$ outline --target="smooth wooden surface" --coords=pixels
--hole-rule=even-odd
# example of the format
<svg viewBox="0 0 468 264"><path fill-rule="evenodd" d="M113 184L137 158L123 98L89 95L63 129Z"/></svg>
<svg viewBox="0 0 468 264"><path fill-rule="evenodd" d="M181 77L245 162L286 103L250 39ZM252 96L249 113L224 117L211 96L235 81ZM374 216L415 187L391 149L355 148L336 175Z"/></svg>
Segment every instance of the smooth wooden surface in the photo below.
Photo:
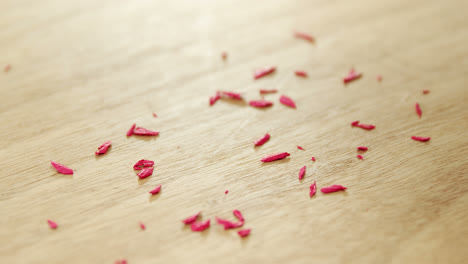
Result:
<svg viewBox="0 0 468 264"><path fill-rule="evenodd" d="M468 228L468 112L468 36L467 1L327 1L121 1L2 0L0 4L0 64L13 64L9 73L0 72L0 263L110 263L126 257L129 264L148 263L466 263ZM271 109L259 110L242 103L222 101L210 108L207 99L218 90L242 92L247 100L259 98L259 88L276 88L280 93L265 96L276 103ZM252 232L249 238L240 239L235 230L224 231L215 221L216 216L233 219L232 209L241 209ZM214 224L204 233L193 233L180 220L199 211ZM131 166L142 157L156 162L154 175L140 182ZM349 188L346 192L309 197L309 186L315 180L320 187L338 183ZM132 123L162 132L157 138L124 137ZM290 159L262 165L260 159L268 153L290 151ZM274 75L253 81L253 69L271 65L279 67ZM362 79L345 86L341 80L352 66L364 74ZM73 176L59 175L50 165L51 159L77 170ZM294 29L310 33L318 39L315 45L293 37ZM111 151L95 159L94 150L108 139L113 141ZM291 96L298 106L295 111L278 103L280 94ZM376 125L373 132L351 127L350 122L355 120ZM266 132L271 133L271 141L256 149L251 143ZM363 161L356 159L358 145L369 146ZM430 142L423 143L410 140L413 135L433 137ZM150 198L148 192L159 184L163 186L159 196ZM297 178L299 168L306 165L308 170L302 183ZM309 77L304 79L292 75L296 69L308 71ZM423 115L419 120L414 109L415 101L421 104ZM47 218L60 224L57 230L48 229ZM223 50L229 53L228 61L223 62L219 56ZM146 232L139 229L139 220L147 225ZM422 89L429 89L431 94L423 95Z"/></svg>

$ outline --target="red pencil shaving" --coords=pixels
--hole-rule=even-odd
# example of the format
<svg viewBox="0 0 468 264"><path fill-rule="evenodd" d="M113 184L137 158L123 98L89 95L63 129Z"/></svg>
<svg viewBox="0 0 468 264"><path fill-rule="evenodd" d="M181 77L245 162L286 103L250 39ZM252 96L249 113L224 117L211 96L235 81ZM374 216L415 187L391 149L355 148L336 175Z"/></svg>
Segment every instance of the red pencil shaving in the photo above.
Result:
<svg viewBox="0 0 468 264"><path fill-rule="evenodd" d="M377 79L380 83L382 80L382 76L378 75L377 78Z"/></svg>
<svg viewBox="0 0 468 264"><path fill-rule="evenodd" d="M73 175L73 170L63 165L53 161L51 161L51 165L55 168L57 172L66 175Z"/></svg>
<svg viewBox="0 0 468 264"><path fill-rule="evenodd" d="M240 227L244 225L245 220L242 215L240 211L236 210L234 210L233 213L234 214L237 219L238 217L239 222L233 222L228 220L222 219L217 217L216 219L218 223L218 224L223 225L225 230L229 229L236 228Z"/></svg>
<svg viewBox="0 0 468 264"><path fill-rule="evenodd" d="M134 132L134 130L136 126L136 124L133 124L126 134L128 136L132 136Z"/></svg>
<svg viewBox="0 0 468 264"><path fill-rule="evenodd" d="M250 101L249 104L251 106L261 108L272 106L273 104L272 102L264 100L252 100L254 101Z"/></svg>
<svg viewBox="0 0 468 264"><path fill-rule="evenodd" d="M343 186L339 185L332 185L327 187L321 188L321 192L324 193L331 193L339 191L346 190L347 188Z"/></svg>
<svg viewBox="0 0 468 264"><path fill-rule="evenodd" d="M159 132L155 131L153 131L140 127L136 127L133 133L136 135L145 136L155 136L159 135Z"/></svg>
<svg viewBox="0 0 468 264"><path fill-rule="evenodd" d="M153 117L157 118L158 117L156 113L152 112L154 113L152 113Z"/></svg>
<svg viewBox="0 0 468 264"><path fill-rule="evenodd" d="M375 127L374 125L362 124L359 123L359 121L355 121L350 124L354 127L359 127L363 129L370 130L374 129Z"/></svg>
<svg viewBox="0 0 468 264"><path fill-rule="evenodd" d="M301 150L306 150L301 147L301 146L297 146L297 148Z"/></svg>
<svg viewBox="0 0 468 264"><path fill-rule="evenodd" d="M111 141L107 141L109 142L106 142L100 146L98 147L98 151L95 152L95 155L101 155L106 153L108 149L111 145Z"/></svg>
<svg viewBox="0 0 468 264"><path fill-rule="evenodd" d="M310 185L310 194L309 192L310 197L314 196L316 192L317 188L315 180L314 183Z"/></svg>
<svg viewBox="0 0 468 264"><path fill-rule="evenodd" d="M357 155L356 157L359 159L363 160L363 159L362 155Z"/></svg>
<svg viewBox="0 0 468 264"><path fill-rule="evenodd" d="M346 84L352 81L359 79L362 75L361 73L356 73L354 69L351 69L347 76L343 79L343 82Z"/></svg>
<svg viewBox="0 0 468 264"><path fill-rule="evenodd" d="M312 161L316 161L315 157L312 157L311 159Z"/></svg>
<svg viewBox="0 0 468 264"><path fill-rule="evenodd" d="M227 195L229 191L227 189L225 192L225 195Z"/></svg>
<svg viewBox="0 0 468 264"><path fill-rule="evenodd" d="M302 180L305 174L306 170L306 166L304 166L300 169L299 174L299 178L298 176L299 180Z"/></svg>
<svg viewBox="0 0 468 264"><path fill-rule="evenodd" d="M261 146L267 142L270 138L270 136L267 132L263 137L254 142L254 145L257 146Z"/></svg>
<svg viewBox="0 0 468 264"><path fill-rule="evenodd" d="M254 79L258 79L265 76L270 74L276 71L276 67L267 67L269 68L264 68L256 70L254 73Z"/></svg>
<svg viewBox="0 0 468 264"><path fill-rule="evenodd" d="M144 230L146 229L146 227L141 221L139 224L141 229Z"/></svg>
<svg viewBox="0 0 468 264"><path fill-rule="evenodd" d="M282 95L279 100L281 104L294 108L296 108L295 102L290 98L284 95Z"/></svg>
<svg viewBox="0 0 468 264"><path fill-rule="evenodd" d="M152 175L154 168L152 167L148 168L143 169L139 174L138 172L137 176L141 179L144 179Z"/></svg>
<svg viewBox="0 0 468 264"><path fill-rule="evenodd" d="M161 189L162 185L157 186L155 189L154 189L149 192L150 194L155 195L159 193Z"/></svg>
<svg viewBox="0 0 468 264"><path fill-rule="evenodd" d="M266 94L273 93L277 93L277 89L260 89L260 94Z"/></svg>
<svg viewBox="0 0 468 264"><path fill-rule="evenodd" d="M432 138L430 137L425 137L413 136L410 138L416 141L421 141L423 142L428 141Z"/></svg>
<svg viewBox="0 0 468 264"><path fill-rule="evenodd" d="M306 40L310 42L314 42L315 40L316 39L312 36L308 34L300 32L295 32L295 37L298 38Z"/></svg>
<svg viewBox="0 0 468 264"><path fill-rule="evenodd" d="M423 92L422 90L423 94L429 94L431 92L428 90L423 90Z"/></svg>
<svg viewBox="0 0 468 264"><path fill-rule="evenodd" d="M245 237L249 236L249 235L251 231L251 229L243 229L241 230L240 230L237 232L240 237Z"/></svg>
<svg viewBox="0 0 468 264"><path fill-rule="evenodd" d="M228 55L227 52L222 52L221 55L222 59L225 60L226 60Z"/></svg>
<svg viewBox="0 0 468 264"><path fill-rule="evenodd" d="M295 75L301 77L306 77L309 75L304 71L295 71Z"/></svg>
<svg viewBox="0 0 468 264"><path fill-rule="evenodd" d="M360 146L355 149L362 151L367 151L368 149L368 148L364 146Z"/></svg>
<svg viewBox="0 0 468 264"><path fill-rule="evenodd" d="M205 230L210 227L210 220L208 220L204 222L195 222L191 224L191 230L195 232L201 232Z"/></svg>
<svg viewBox="0 0 468 264"><path fill-rule="evenodd" d="M243 100L242 95L238 93L232 92L220 92L220 95L223 97L225 97L236 100Z"/></svg>
<svg viewBox="0 0 468 264"><path fill-rule="evenodd" d="M58 227L57 223L51 220L47 220L48 224L51 229L57 229Z"/></svg>
<svg viewBox="0 0 468 264"><path fill-rule="evenodd" d="M154 161L142 159L143 160L139 160L133 167L134 170L140 170L146 167L152 167L154 165Z"/></svg>
<svg viewBox="0 0 468 264"><path fill-rule="evenodd" d="M221 100L221 97L219 92L217 92L215 96L211 97L210 96L209 103L210 101L210 106L211 106L216 103L220 98Z"/></svg>
<svg viewBox="0 0 468 264"><path fill-rule="evenodd" d="M262 162L270 162L283 159L290 155L290 154L286 152L281 152L283 153L277 153L268 155L261 159Z"/></svg>
<svg viewBox="0 0 468 264"><path fill-rule="evenodd" d="M11 70L11 66L12 65L8 64L4 67L4 72L6 73L10 71Z"/></svg>
<svg viewBox="0 0 468 264"><path fill-rule="evenodd" d="M121 259L123 260L119 260L115 261L115 264L127 264L127 260L125 259Z"/></svg>
<svg viewBox="0 0 468 264"><path fill-rule="evenodd" d="M190 216L183 220L182 222L187 225L190 224L194 223L201 213L202 212L198 212L197 214Z"/></svg>
<svg viewBox="0 0 468 264"><path fill-rule="evenodd" d="M422 115L422 113L419 103L416 103L415 105L415 109L417 114L419 117L420 119Z"/></svg>

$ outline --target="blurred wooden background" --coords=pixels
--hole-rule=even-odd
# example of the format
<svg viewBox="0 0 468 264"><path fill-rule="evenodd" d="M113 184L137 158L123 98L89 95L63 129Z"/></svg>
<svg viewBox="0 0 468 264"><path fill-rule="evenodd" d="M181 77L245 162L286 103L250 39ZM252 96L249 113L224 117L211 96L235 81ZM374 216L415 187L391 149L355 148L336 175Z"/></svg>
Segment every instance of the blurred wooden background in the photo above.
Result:
<svg viewBox="0 0 468 264"><path fill-rule="evenodd" d="M468 111L468 36L467 1L373 1L367 0L345 1L189 1L1 0L0 5L0 65L13 65L9 73L0 72L0 263L110 263L126 257L129 264L157 263L465 263L468 256L468 175ZM248 99L259 99L259 88L278 89L281 93L265 96L276 104L268 110L259 110L243 104L221 101L209 108L208 98L218 90L241 92ZM235 230L225 231L213 221L216 216L233 219L232 209L240 209L246 219L245 228L253 228L250 237L241 240ZM204 233L192 233L180 220L199 211L214 224ZM136 161L143 158L155 161L155 173L145 180L139 181L131 167ZM315 180L320 187L338 183L349 188L346 192L309 197L309 186ZM157 138L124 137L132 123L162 132ZM260 159L268 153L290 151L290 158L275 163L261 164ZM255 81L251 78L253 70L265 66L278 66L276 74ZM76 170L73 176L57 174L49 164L52 159ZM341 81L351 67L363 73L363 78L346 86ZM94 153L99 145L110 139L113 143L112 149L104 156L95 159ZM294 30L310 33L317 38L315 45L293 37ZM298 106L295 111L278 103L280 94L291 96ZM372 132L350 127L350 122L356 120L376 125ZM271 133L271 140L258 149L251 143L266 132ZM363 161L356 159L356 146L369 146ZM147 192L162 183L162 192L151 200ZM305 179L299 183L297 173L304 164L308 167ZM410 136L432 136L428 143L412 141ZM293 70L306 70L310 76L304 79L293 75ZM421 104L423 115L419 120L414 109L415 101ZM60 224L57 230L49 230L47 218ZM221 61L220 53L229 52L227 61ZM139 220L146 224L146 231L139 230ZM422 89L429 89L431 94L423 95Z"/></svg>

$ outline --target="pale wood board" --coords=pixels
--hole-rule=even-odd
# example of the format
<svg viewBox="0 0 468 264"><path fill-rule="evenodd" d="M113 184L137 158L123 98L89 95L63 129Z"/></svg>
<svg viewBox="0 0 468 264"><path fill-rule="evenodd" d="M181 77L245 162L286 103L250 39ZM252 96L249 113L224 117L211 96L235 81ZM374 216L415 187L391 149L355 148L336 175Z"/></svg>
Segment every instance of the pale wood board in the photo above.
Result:
<svg viewBox="0 0 468 264"><path fill-rule="evenodd" d="M468 1L455 1L326 1L186 1L0 0L0 63L13 65L8 73L0 72L0 213L0 263L110 263L126 257L129 264L154 263L466 263L468 243L468 110ZM241 92L247 100L259 98L259 88L276 88L280 93L264 97L276 103L271 109L259 110L242 103L220 101L210 108L207 99L218 90ZM216 216L233 220L232 209L240 209L252 234L241 240L234 229L226 231L214 222ZM212 219L212 227L202 233L194 233L180 222L184 218L201 210L203 219ZM155 160L155 174L140 182L131 166L141 158ZM319 192L309 199L309 185L315 180L319 188L336 183L349 188L344 192L326 195ZM162 132L155 138L125 137L132 123ZM268 153L290 151L289 159L262 165L260 159ZM276 74L253 81L253 70L269 65L278 67ZM73 176L60 175L50 165L51 159L77 170ZM364 77L344 87L341 80L353 66ZM95 159L94 150L107 140L114 142L108 154ZM313 44L293 37L294 29L310 33L318 40ZM295 99L298 109L287 108L277 101L281 93ZM378 126L374 131L367 131L349 126L354 119ZM268 131L272 138L263 146L255 149L252 142ZM363 161L357 159L356 146L369 146ZM162 192L151 199L148 191L162 183ZM301 183L297 178L299 169L307 164L307 174ZM410 136L431 136L428 143L412 141ZM419 101L424 115L419 120L413 107ZM295 77L293 70L307 70L309 78ZM59 229L50 230L46 219L57 221ZM227 50L229 59L222 61L220 53ZM145 232L139 229L139 220L147 225Z"/></svg>

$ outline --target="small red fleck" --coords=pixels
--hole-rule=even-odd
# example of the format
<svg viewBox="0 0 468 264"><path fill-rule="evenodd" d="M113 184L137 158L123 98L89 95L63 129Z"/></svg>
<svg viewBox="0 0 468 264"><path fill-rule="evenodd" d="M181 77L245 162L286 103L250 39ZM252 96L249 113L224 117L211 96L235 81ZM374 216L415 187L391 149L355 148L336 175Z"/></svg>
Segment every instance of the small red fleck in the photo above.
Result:
<svg viewBox="0 0 468 264"><path fill-rule="evenodd" d="M290 154L286 152L281 152L283 153L277 153L268 155L261 159L262 162L270 162L286 158L288 156L290 156Z"/></svg>
<svg viewBox="0 0 468 264"><path fill-rule="evenodd" d="M195 232L201 232L205 230L210 227L210 220L208 220L204 222L195 222L191 224L191 230Z"/></svg>
<svg viewBox="0 0 468 264"><path fill-rule="evenodd" d="M210 97L209 102L210 102L210 106L211 106L222 97L221 96L219 92L216 92L216 95L212 97Z"/></svg>
<svg viewBox="0 0 468 264"><path fill-rule="evenodd" d="M260 89L260 94L266 94L273 93L277 93L277 89Z"/></svg>
<svg viewBox="0 0 468 264"><path fill-rule="evenodd" d="M310 185L310 194L309 192L310 197L314 196L316 192L317 186L316 187L316 183L314 180L314 183Z"/></svg>
<svg viewBox="0 0 468 264"><path fill-rule="evenodd" d="M356 150L367 151L368 149L368 148L364 146L360 146L356 148L358 149Z"/></svg>
<svg viewBox="0 0 468 264"><path fill-rule="evenodd" d="M73 175L73 170L63 165L53 161L51 161L51 165L58 171L56 172L66 175Z"/></svg>
<svg viewBox="0 0 468 264"><path fill-rule="evenodd" d="M201 213L202 212L198 212L197 214L190 216L183 220L182 222L187 225L187 224L191 224L194 223Z"/></svg>
<svg viewBox="0 0 468 264"><path fill-rule="evenodd" d="M324 193L331 193L343 190L346 190L347 188L343 186L339 185L332 185L327 187L321 188L321 192Z"/></svg>
<svg viewBox="0 0 468 264"><path fill-rule="evenodd" d="M134 134L134 130L136 126L136 124L133 124L126 134L128 136L132 136Z"/></svg>
<svg viewBox="0 0 468 264"><path fill-rule="evenodd" d="M343 82L346 84L352 81L359 79L362 75L361 73L356 73L354 69L351 69L347 76L345 78L344 76Z"/></svg>
<svg viewBox="0 0 468 264"><path fill-rule="evenodd" d="M146 229L146 227L141 221L139 224L141 229L144 230Z"/></svg>
<svg viewBox="0 0 468 264"><path fill-rule="evenodd" d="M363 159L362 155L357 155L356 157L359 159L363 160Z"/></svg>
<svg viewBox="0 0 468 264"><path fill-rule="evenodd" d="M239 210L233 210L233 213L235 217L239 219L239 221L243 221L241 222L245 221L244 217L243 216Z"/></svg>
<svg viewBox="0 0 468 264"><path fill-rule="evenodd" d="M152 113L153 117L157 118L158 117L156 113L154 112Z"/></svg>
<svg viewBox="0 0 468 264"><path fill-rule="evenodd" d="M311 158L312 161L316 161L316 158L314 157Z"/></svg>
<svg viewBox="0 0 468 264"><path fill-rule="evenodd" d="M111 146L111 141L107 141L109 142L106 142L100 146L98 147L98 151L95 152L95 155L98 155L105 154L110 146Z"/></svg>
<svg viewBox="0 0 468 264"><path fill-rule="evenodd" d="M225 195L227 195L229 191L227 189L225 192Z"/></svg>
<svg viewBox="0 0 468 264"><path fill-rule="evenodd" d="M239 100L243 100L242 95L238 93L232 92L220 92L220 95L226 97L230 98L231 99Z"/></svg>
<svg viewBox="0 0 468 264"><path fill-rule="evenodd" d="M422 115L422 113L419 103L416 103L415 105L415 109L417 114L419 117L420 119Z"/></svg>
<svg viewBox="0 0 468 264"><path fill-rule="evenodd" d="M264 100L252 100L254 101L250 101L249 104L251 106L260 108L272 106L273 104L272 102Z"/></svg>
<svg viewBox="0 0 468 264"><path fill-rule="evenodd" d="M239 221L240 222L235 222L237 223L228 220L222 219L217 217L216 219L218 223L218 224L223 225L225 230L228 229L236 228L240 227L244 225L245 220L242 215L240 211L236 210L234 210L233 213Z"/></svg>
<svg viewBox="0 0 468 264"><path fill-rule="evenodd" d="M162 185L158 185L157 187L149 192L150 193L153 195L158 194L160 192Z"/></svg>
<svg viewBox="0 0 468 264"><path fill-rule="evenodd" d="M382 77L383 76L379 75L378 74L377 79L380 83L382 81Z"/></svg>
<svg viewBox="0 0 468 264"><path fill-rule="evenodd" d="M297 148L301 150L306 150L301 147L301 146L297 146Z"/></svg>
<svg viewBox="0 0 468 264"><path fill-rule="evenodd" d="M140 170L146 167L152 167L154 165L154 161L142 159L143 160L139 160L133 167L134 170Z"/></svg>
<svg viewBox="0 0 468 264"><path fill-rule="evenodd" d="M254 142L254 145L257 146L261 146L267 142L270 138L270 136L267 132L263 137Z"/></svg>
<svg viewBox="0 0 468 264"><path fill-rule="evenodd" d="M416 141L421 141L423 142L428 141L432 138L430 137L424 137L412 136L411 138Z"/></svg>
<svg viewBox="0 0 468 264"><path fill-rule="evenodd" d="M144 179L152 175L154 169L155 168L152 167L148 168L142 169L142 171L136 175L141 179Z"/></svg>
<svg viewBox="0 0 468 264"><path fill-rule="evenodd" d="M301 77L306 77L309 75L304 71L295 71L295 75Z"/></svg>
<svg viewBox="0 0 468 264"><path fill-rule="evenodd" d="M5 73L9 72L11 69L11 64L7 64L6 66L5 64L4 71Z"/></svg>
<svg viewBox="0 0 468 264"><path fill-rule="evenodd" d="M282 104L293 108L296 108L295 102L290 98L286 96L282 95L279 100Z"/></svg>
<svg viewBox="0 0 468 264"><path fill-rule="evenodd" d="M243 229L238 231L238 235L241 237L244 237L249 236L249 235L251 231L251 229Z"/></svg>
<svg viewBox="0 0 468 264"><path fill-rule="evenodd" d="M363 129L370 130L374 129L376 127L373 125L363 124L359 124L359 121L355 121L350 124L355 127L359 127Z"/></svg>
<svg viewBox="0 0 468 264"><path fill-rule="evenodd" d="M135 136L136 135L147 136L156 136L160 133L156 131L152 131L141 127L136 127L134 131Z"/></svg>
<svg viewBox="0 0 468 264"><path fill-rule="evenodd" d="M254 79L258 79L272 73L276 71L276 67L266 67L268 68L264 68L256 70L255 69L254 75Z"/></svg>
<svg viewBox="0 0 468 264"><path fill-rule="evenodd" d="M428 90L423 90L423 92L422 90L423 94L427 94L431 92Z"/></svg>
<svg viewBox="0 0 468 264"><path fill-rule="evenodd" d="M300 38L306 40L310 42L314 42L315 40L316 39L312 36L308 34L299 32L295 32L295 36L296 38Z"/></svg>
<svg viewBox="0 0 468 264"><path fill-rule="evenodd" d="M222 59L225 60L226 60L228 55L227 52L222 52L221 55Z"/></svg>
<svg viewBox="0 0 468 264"><path fill-rule="evenodd" d="M115 264L127 264L127 260L125 259L121 259L123 260L119 260L115 261Z"/></svg>
<svg viewBox="0 0 468 264"><path fill-rule="evenodd" d="M306 170L306 166L304 166L300 169L299 174L299 180L302 180L305 174Z"/></svg>
<svg viewBox="0 0 468 264"><path fill-rule="evenodd" d="M51 220L47 220L48 224L51 229L57 229L58 227L57 223Z"/></svg>

